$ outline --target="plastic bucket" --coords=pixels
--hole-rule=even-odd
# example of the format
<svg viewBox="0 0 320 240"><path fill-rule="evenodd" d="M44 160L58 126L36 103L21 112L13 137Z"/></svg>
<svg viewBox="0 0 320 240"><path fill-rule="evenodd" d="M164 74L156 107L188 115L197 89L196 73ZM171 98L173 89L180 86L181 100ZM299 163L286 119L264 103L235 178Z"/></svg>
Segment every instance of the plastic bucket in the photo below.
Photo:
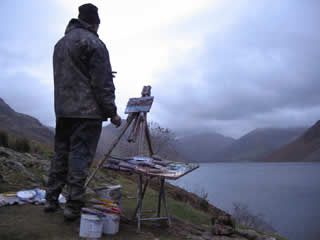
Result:
<svg viewBox="0 0 320 240"><path fill-rule="evenodd" d="M103 233L106 234L114 234L118 233L119 230L120 216L119 214L114 214L108 213L103 219Z"/></svg>
<svg viewBox="0 0 320 240"><path fill-rule="evenodd" d="M80 237L89 238L99 238L102 236L103 224L103 220L97 216L96 215L86 214L81 214L80 231L79 235Z"/></svg>

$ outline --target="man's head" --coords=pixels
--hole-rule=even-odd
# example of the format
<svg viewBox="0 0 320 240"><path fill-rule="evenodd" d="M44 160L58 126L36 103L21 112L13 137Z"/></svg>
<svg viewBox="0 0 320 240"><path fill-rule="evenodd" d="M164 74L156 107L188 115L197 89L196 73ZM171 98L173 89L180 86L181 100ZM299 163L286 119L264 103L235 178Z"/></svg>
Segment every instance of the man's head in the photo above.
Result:
<svg viewBox="0 0 320 240"><path fill-rule="evenodd" d="M98 13L98 8L94 5L90 3L82 5L79 8L79 13L78 18L92 26L92 30L96 32L97 32L100 23L100 19Z"/></svg>

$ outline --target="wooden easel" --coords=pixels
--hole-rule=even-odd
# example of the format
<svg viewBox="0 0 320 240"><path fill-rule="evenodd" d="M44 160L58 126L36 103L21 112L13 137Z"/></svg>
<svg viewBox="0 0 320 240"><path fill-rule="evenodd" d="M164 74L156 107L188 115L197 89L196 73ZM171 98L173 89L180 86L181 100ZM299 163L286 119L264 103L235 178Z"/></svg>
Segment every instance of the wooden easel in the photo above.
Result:
<svg viewBox="0 0 320 240"><path fill-rule="evenodd" d="M133 124L129 135L127 139L128 142L136 142L137 139L138 141L139 154L141 157L144 153L144 144L146 139L150 158L154 155L153 147L152 146L150 133L147 122L147 114L150 110L154 99L151 95L151 86L144 86L141 94L141 98L133 98L129 99L125 113L128 114L125 126L121 130L119 134L114 140L107 151L104 157L99 161L98 165L88 178L85 184L85 188L87 187L98 171L103 165L110 157L112 152L119 142L122 137L129 128L131 124ZM133 217L137 217L138 223L137 232L140 232L141 228L141 221L145 221L168 220L168 224L170 225L171 221L169 216L165 193L164 187L165 183L165 178L160 176L160 189L159 193L158 202L157 217L151 218L142 218L142 205L143 199L151 177L145 174L137 173L139 175L138 186L138 197L137 206L134 213ZM161 209L161 200L163 203L165 208L166 216L164 217L160 217ZM147 179L143 185L143 176Z"/></svg>

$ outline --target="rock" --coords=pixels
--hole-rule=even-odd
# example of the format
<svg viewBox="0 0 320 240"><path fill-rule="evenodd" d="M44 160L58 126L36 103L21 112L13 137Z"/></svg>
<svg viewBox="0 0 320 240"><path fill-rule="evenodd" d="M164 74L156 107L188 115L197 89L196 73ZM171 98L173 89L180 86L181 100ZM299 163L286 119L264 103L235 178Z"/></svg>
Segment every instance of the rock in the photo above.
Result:
<svg viewBox="0 0 320 240"><path fill-rule="evenodd" d="M229 214L225 214L225 215L216 216L212 217L211 221L212 223L212 234L214 235L221 236L228 236L234 233L235 231L236 222L234 218L230 215Z"/></svg>
<svg viewBox="0 0 320 240"><path fill-rule="evenodd" d="M190 234L189 233L186 237L186 239L197 240L203 240L205 239L201 236L197 236Z"/></svg>
<svg viewBox="0 0 320 240"><path fill-rule="evenodd" d="M168 231L176 234L180 237L183 236L183 239L202 240L246 240L248 239L240 235L233 234L229 236L216 236L212 235L210 231L207 231L199 226L190 223L184 222L180 220L173 217L172 218L172 224Z"/></svg>
<svg viewBox="0 0 320 240"><path fill-rule="evenodd" d="M203 233L203 231L199 231L199 230L195 228L191 228L190 231L191 234L194 235L201 236Z"/></svg>
<svg viewBox="0 0 320 240"><path fill-rule="evenodd" d="M248 239L244 238L237 236L231 237L233 236L212 236L211 239L214 240L246 240Z"/></svg>
<svg viewBox="0 0 320 240"><path fill-rule="evenodd" d="M19 162L14 161L6 159L0 159L0 162L3 168L5 168L10 171L11 170L19 172L25 172L26 170L24 166Z"/></svg>
<svg viewBox="0 0 320 240"><path fill-rule="evenodd" d="M43 175L42 177L42 181L43 185L46 185L48 183L48 179L49 179L47 175Z"/></svg>
<svg viewBox="0 0 320 240"><path fill-rule="evenodd" d="M240 235L244 237L246 237L246 239L251 240L270 240L274 239L274 238L257 233L256 231L247 229L247 230L240 229L236 229L236 234Z"/></svg>
<svg viewBox="0 0 320 240"><path fill-rule="evenodd" d="M229 236L235 232L235 229L229 226L219 224L215 224L212 228L212 233L213 235L222 236Z"/></svg>
<svg viewBox="0 0 320 240"><path fill-rule="evenodd" d="M202 234L202 238L205 240L208 240L215 239L215 237L213 237L210 231L207 231ZM229 237L228 239L230 239Z"/></svg>
<svg viewBox="0 0 320 240"><path fill-rule="evenodd" d="M143 235L148 239L153 239L156 237L150 232L142 232Z"/></svg>
<svg viewBox="0 0 320 240"><path fill-rule="evenodd" d="M0 157L8 158L10 155L4 151L0 151Z"/></svg>
<svg viewBox="0 0 320 240"><path fill-rule="evenodd" d="M220 240L225 240L230 239L239 240L243 239L250 240L270 240L273 239L269 237L258 233L256 231L247 229L247 230L240 229L236 228L236 222L234 218L230 215L228 214L224 214L226 215L214 216L212 218L212 235L215 236L211 239Z"/></svg>
<svg viewBox="0 0 320 240"><path fill-rule="evenodd" d="M27 186L31 187L34 186L41 186L43 183L43 176L48 172L49 166L49 161L41 160L40 156L35 154L25 153L20 153L8 148L0 147L0 174L5 181L9 184L15 184Z"/></svg>
<svg viewBox="0 0 320 240"><path fill-rule="evenodd" d="M0 183L5 183L6 182L1 174L0 175Z"/></svg>

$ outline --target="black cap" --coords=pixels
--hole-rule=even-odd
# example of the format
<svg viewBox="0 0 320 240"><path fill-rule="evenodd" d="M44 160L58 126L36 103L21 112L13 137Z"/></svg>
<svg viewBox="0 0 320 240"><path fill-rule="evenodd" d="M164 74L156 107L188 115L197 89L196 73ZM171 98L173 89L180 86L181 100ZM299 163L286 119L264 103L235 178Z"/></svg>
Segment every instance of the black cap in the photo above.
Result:
<svg viewBox="0 0 320 240"><path fill-rule="evenodd" d="M90 3L82 5L79 8L79 13L78 18L84 21L89 24L100 24L100 21L98 13L98 8L94 5Z"/></svg>

